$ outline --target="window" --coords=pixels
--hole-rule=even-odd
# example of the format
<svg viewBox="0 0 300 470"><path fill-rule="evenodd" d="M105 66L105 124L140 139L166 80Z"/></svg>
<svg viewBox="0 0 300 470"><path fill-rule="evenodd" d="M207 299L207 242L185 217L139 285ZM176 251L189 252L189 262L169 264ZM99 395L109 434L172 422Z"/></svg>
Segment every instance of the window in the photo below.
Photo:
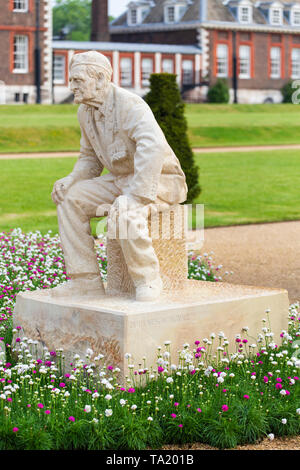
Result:
<svg viewBox="0 0 300 470"><path fill-rule="evenodd" d="M174 72L174 61L171 59L163 59L162 62L162 72L164 73L168 73L173 74Z"/></svg>
<svg viewBox="0 0 300 470"><path fill-rule="evenodd" d="M176 22L175 21L175 8L174 6L171 6L167 7L167 22L172 23Z"/></svg>
<svg viewBox="0 0 300 470"><path fill-rule="evenodd" d="M297 79L300 78L300 48L293 48L292 51L292 77L293 79Z"/></svg>
<svg viewBox="0 0 300 470"><path fill-rule="evenodd" d="M135 24L137 24L137 10L135 9L131 9L130 12L130 21L132 25Z"/></svg>
<svg viewBox="0 0 300 470"><path fill-rule="evenodd" d="M239 19L240 23L242 23L247 24L252 22L252 8L249 6L240 6L239 9Z"/></svg>
<svg viewBox="0 0 300 470"><path fill-rule="evenodd" d="M293 10L291 14L292 16L292 25L300 25L300 10Z"/></svg>
<svg viewBox="0 0 300 470"><path fill-rule="evenodd" d="M13 11L16 12L27 12L28 10L28 0L14 0L13 3Z"/></svg>
<svg viewBox="0 0 300 470"><path fill-rule="evenodd" d="M239 77L242 78L246 79L250 78L251 64L251 50L250 46L242 45L239 48Z"/></svg>
<svg viewBox="0 0 300 470"><path fill-rule="evenodd" d="M193 60L188 60L186 59L182 61L182 84L185 85L193 84L194 82L194 65Z"/></svg>
<svg viewBox="0 0 300 470"><path fill-rule="evenodd" d="M271 78L281 78L281 48L279 47L272 47L270 52L271 68Z"/></svg>
<svg viewBox="0 0 300 470"><path fill-rule="evenodd" d="M54 61L53 65L54 69L54 74L53 79L55 84L65 84L66 80L65 79L65 56L56 54L54 56Z"/></svg>
<svg viewBox="0 0 300 470"><path fill-rule="evenodd" d="M218 77L227 77L228 75L228 46L223 44L219 44L217 47L217 73L216 73Z"/></svg>
<svg viewBox="0 0 300 470"><path fill-rule="evenodd" d="M144 87L148 87L150 83L149 78L150 80L150 76L153 72L153 59L149 58L143 58L142 61L142 86Z"/></svg>
<svg viewBox="0 0 300 470"><path fill-rule="evenodd" d="M15 35L14 37L13 60L13 72L16 73L27 73L28 71L28 37L23 35Z"/></svg>
<svg viewBox="0 0 300 470"><path fill-rule="evenodd" d="M132 59L130 58L121 58L120 65L120 82L121 86L127 87L131 87L132 85L132 69L133 71L132 63Z"/></svg>
<svg viewBox="0 0 300 470"><path fill-rule="evenodd" d="M271 8L270 11L270 23L273 25L281 25L283 20L283 13L281 8Z"/></svg>

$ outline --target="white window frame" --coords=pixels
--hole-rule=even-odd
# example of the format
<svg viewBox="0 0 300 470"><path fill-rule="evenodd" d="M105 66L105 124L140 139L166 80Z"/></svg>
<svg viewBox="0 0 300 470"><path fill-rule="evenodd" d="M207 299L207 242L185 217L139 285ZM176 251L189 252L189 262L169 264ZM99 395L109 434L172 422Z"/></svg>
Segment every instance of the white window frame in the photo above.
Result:
<svg viewBox="0 0 300 470"><path fill-rule="evenodd" d="M229 52L228 45L226 44L218 44L216 50L216 61L217 67L216 76L222 78L226 78L228 77L229 61ZM219 53L221 49L222 49L227 52L225 54L221 54ZM221 70L223 69L224 71Z"/></svg>
<svg viewBox="0 0 300 470"><path fill-rule="evenodd" d="M253 11L252 7L248 5L240 5L238 8L238 14L239 22L243 24L248 24L252 23L253 19L252 20ZM244 17L246 10L247 12L247 18ZM244 9L244 13L243 11Z"/></svg>
<svg viewBox="0 0 300 470"><path fill-rule="evenodd" d="M300 10L299 8L295 8L291 10L291 24L294 26L299 26L300 24ZM296 17L297 15L298 19L296 21Z"/></svg>
<svg viewBox="0 0 300 470"><path fill-rule="evenodd" d="M131 88L133 87L133 59L129 57L121 57L120 62L120 85L124 87ZM125 68L124 65L122 68L122 62L125 63L125 61L129 64L130 62L130 67Z"/></svg>
<svg viewBox="0 0 300 470"><path fill-rule="evenodd" d="M29 45L28 36L26 35L21 35L17 34L19 35L14 35L13 44L13 73L19 73L21 74L28 73L29 67ZM19 62L23 62L24 63L24 67L15 67L15 66L17 62L17 56L23 54L23 59L18 58ZM16 50L17 44L16 44L19 39L19 48L20 47L25 46L23 51L18 51ZM24 41L23 45L21 43L24 40ZM20 41L21 37L22 41Z"/></svg>
<svg viewBox="0 0 300 470"><path fill-rule="evenodd" d="M189 85L193 84L195 80L194 73L194 61L191 59L184 59L183 57L182 62L182 84L185 85ZM185 64L189 64L189 66L187 67L185 67ZM191 64L192 66L191 68L190 66Z"/></svg>
<svg viewBox="0 0 300 470"><path fill-rule="evenodd" d="M270 77L273 79L280 79L281 77L282 56L282 52L281 47L276 46L272 46L270 50L270 66L271 68L270 73Z"/></svg>
<svg viewBox="0 0 300 470"><path fill-rule="evenodd" d="M130 25L134 25L138 24L138 12L137 8L132 8L129 10L130 22L129 20ZM135 21L133 21L133 14L135 14Z"/></svg>
<svg viewBox="0 0 300 470"><path fill-rule="evenodd" d="M15 1L13 1L13 12L17 12L24 13L28 12L28 0L17 0L19 4L20 3L23 3L24 5L24 7L15 8L14 3L15 5Z"/></svg>
<svg viewBox="0 0 300 470"><path fill-rule="evenodd" d="M299 79L300 77L300 48L297 48L293 47L291 53L291 62L292 74L291 78L294 79ZM295 56L297 56L296 58L295 60Z"/></svg>
<svg viewBox="0 0 300 470"><path fill-rule="evenodd" d="M251 77L251 46L245 45L240 45L239 48L239 78L244 79L250 79ZM242 57L242 51L248 51L247 57ZM243 68L245 68L245 71L242 71Z"/></svg>
<svg viewBox="0 0 300 470"><path fill-rule="evenodd" d="M53 67L53 83L56 84L65 84L66 82L65 76L66 70L66 56L63 54L54 54ZM61 78L57 78L56 79L55 74L57 71L57 64L56 62L59 57L59 59L63 59L62 62L62 66L61 68L62 72L62 76Z"/></svg>
<svg viewBox="0 0 300 470"><path fill-rule="evenodd" d="M163 73L167 73L174 74L174 60L170 58L163 58L162 61L162 71ZM166 67L165 64L168 64Z"/></svg>
<svg viewBox="0 0 300 470"><path fill-rule="evenodd" d="M154 62L153 58L148 57L144 57L141 61L141 83L143 88L145 88L149 87L150 83L150 77L152 73L153 75L154 69ZM151 66L149 68L148 64L150 64L151 62Z"/></svg>
<svg viewBox="0 0 300 470"><path fill-rule="evenodd" d="M176 21L176 9L175 5L170 5L166 6L166 22L169 23L175 23ZM171 10L172 14L173 19L170 19L170 12Z"/></svg>
<svg viewBox="0 0 300 470"><path fill-rule="evenodd" d="M270 24L280 26L283 24L283 8L279 7L271 7L269 11L269 20ZM274 21L274 14L277 13L278 13L278 21Z"/></svg>

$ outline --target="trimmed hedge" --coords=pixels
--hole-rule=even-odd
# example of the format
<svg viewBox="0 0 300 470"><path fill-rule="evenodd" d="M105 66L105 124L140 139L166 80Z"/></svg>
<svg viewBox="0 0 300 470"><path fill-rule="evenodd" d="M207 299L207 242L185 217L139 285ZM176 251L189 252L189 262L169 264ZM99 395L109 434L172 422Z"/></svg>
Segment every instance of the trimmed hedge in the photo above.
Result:
<svg viewBox="0 0 300 470"><path fill-rule="evenodd" d="M198 181L199 177L199 170L195 162L193 153L188 139L187 130L187 122L184 113L184 106L176 80L176 75L165 73L159 74L152 74L150 80L150 91L145 98L146 101L151 108L157 121L164 133L169 144L178 158L185 174L188 188L188 195L187 202L192 202L201 192L200 186Z"/></svg>

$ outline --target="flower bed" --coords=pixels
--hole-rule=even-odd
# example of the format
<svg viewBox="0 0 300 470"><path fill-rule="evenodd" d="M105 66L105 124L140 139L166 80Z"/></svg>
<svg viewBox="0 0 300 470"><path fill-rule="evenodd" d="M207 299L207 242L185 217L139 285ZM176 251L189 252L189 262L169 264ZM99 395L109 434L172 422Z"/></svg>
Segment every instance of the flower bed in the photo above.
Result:
<svg viewBox="0 0 300 470"><path fill-rule="evenodd" d="M17 230L8 235L0 235L2 303L1 307L3 339L6 343L12 359L4 359L4 352L0 366L0 449L138 449L159 447L165 444L175 444L200 441L221 448L233 447L239 444L256 442L266 436L297 435L300 430L299 360L296 355L299 338L299 304L290 307L289 331L281 334L281 344L274 344L269 318L273 313L265 312L261 332L257 338L253 338L245 326L235 338L235 354L228 353L228 342L223 333L211 334L210 338L196 339L193 345L184 344L177 358L171 357L169 341L157 349L157 364L150 366L144 358L143 364L136 364L130 354L126 355L129 365L130 374L124 387L118 384L118 370L107 363L104 356L94 357L93 351L88 350L85 359L75 356L69 373L65 372L63 351L45 351L38 356L36 342L21 336L21 326L12 331L10 325L15 296L20 290L54 286L66 279L62 255L57 237L42 237L38 234L23 235ZM105 263L104 246L100 246L98 256L105 276ZM197 258L189 262L196 268L202 260ZM209 259L203 269L212 273Z"/></svg>

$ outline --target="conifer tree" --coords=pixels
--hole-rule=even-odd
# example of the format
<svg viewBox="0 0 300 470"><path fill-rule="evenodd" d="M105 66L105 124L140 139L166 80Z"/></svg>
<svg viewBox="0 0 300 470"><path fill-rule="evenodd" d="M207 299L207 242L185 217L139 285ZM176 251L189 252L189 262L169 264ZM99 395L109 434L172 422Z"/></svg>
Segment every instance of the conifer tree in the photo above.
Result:
<svg viewBox="0 0 300 470"><path fill-rule="evenodd" d="M201 191L199 183L199 170L195 163L194 156L189 141L187 133L187 122L184 113L184 106L176 80L176 74L161 73L159 74L152 74L150 78L150 92L146 95L145 99L152 111L158 123L163 131L170 146L178 158L185 174L188 188L188 195L187 202L190 203L197 198Z"/></svg>

